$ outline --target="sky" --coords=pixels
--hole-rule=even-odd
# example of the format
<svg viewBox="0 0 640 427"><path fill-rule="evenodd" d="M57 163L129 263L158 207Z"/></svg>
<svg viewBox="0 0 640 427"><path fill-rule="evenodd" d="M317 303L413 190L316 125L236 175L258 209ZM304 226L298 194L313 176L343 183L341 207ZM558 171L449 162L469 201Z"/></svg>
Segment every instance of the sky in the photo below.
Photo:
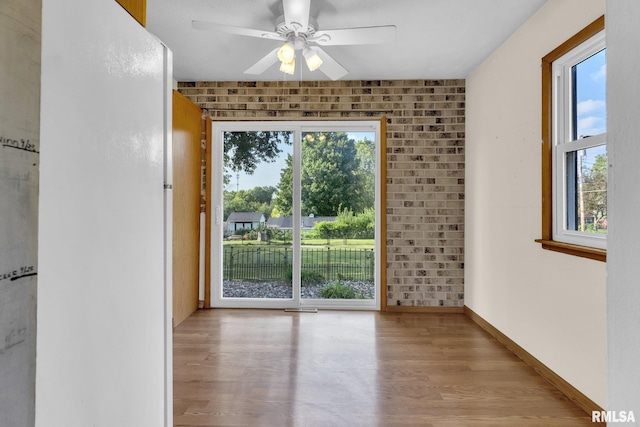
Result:
<svg viewBox="0 0 640 427"><path fill-rule="evenodd" d="M595 135L606 132L606 51L604 50L587 59L576 66L577 128L577 132L578 136L586 136ZM606 146L600 146L585 150L583 161L583 165L588 167L594 163L597 155L606 154Z"/></svg>
<svg viewBox="0 0 640 427"><path fill-rule="evenodd" d="M286 159L288 154L292 154L293 150L292 146L284 144L280 144L279 148L283 151L274 163L260 163L252 175L248 175L242 172L238 174L233 174L230 183L226 189L229 191L246 190L251 189L257 186L271 186L276 187L279 182L281 170L286 167ZM372 132L356 132L354 133L349 133L349 138L357 140L361 140L365 137L373 141L376 135Z"/></svg>
<svg viewBox="0 0 640 427"><path fill-rule="evenodd" d="M604 50L592 56L576 66L577 70L577 76L576 80L577 92L578 135L594 135L606 132L606 59Z"/></svg>
<svg viewBox="0 0 640 427"><path fill-rule="evenodd" d="M286 167L286 159L288 154L293 154L293 146L281 143L279 147L282 151L274 163L260 163L252 175L249 175L243 172L232 174L232 178L226 190L230 191L245 190L251 189L256 187L269 186L276 187L279 181L281 170Z"/></svg>

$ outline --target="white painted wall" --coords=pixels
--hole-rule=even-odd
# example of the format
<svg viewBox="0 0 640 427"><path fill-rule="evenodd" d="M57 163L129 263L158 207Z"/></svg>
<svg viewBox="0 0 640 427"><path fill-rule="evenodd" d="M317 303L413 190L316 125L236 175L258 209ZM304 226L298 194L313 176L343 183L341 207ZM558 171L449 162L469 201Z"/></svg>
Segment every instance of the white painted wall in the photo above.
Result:
<svg viewBox="0 0 640 427"><path fill-rule="evenodd" d="M637 213L640 209L640 192L637 187L640 180L640 145L637 140L640 133L640 81L638 77L640 58L637 53L640 46L640 3L636 0L618 0L607 2L607 81L609 180L608 207L609 223L608 260L607 265L608 281L607 304L608 370L607 395L609 411L634 411L636 421L635 425L640 425L640 314L640 242L637 231Z"/></svg>
<svg viewBox="0 0 640 427"><path fill-rule="evenodd" d="M164 72L165 51L161 44L135 21L114 1L90 0L47 0L43 7L42 95L41 122L41 178L39 236L39 280L36 396L36 427L135 426L165 426L165 322L163 176L165 124L165 96L171 84Z"/></svg>
<svg viewBox="0 0 640 427"><path fill-rule="evenodd" d="M467 78L465 265L465 304L602 407L606 405L606 263L543 250L534 240L541 236L541 58L605 12L605 0L554 0L548 2Z"/></svg>

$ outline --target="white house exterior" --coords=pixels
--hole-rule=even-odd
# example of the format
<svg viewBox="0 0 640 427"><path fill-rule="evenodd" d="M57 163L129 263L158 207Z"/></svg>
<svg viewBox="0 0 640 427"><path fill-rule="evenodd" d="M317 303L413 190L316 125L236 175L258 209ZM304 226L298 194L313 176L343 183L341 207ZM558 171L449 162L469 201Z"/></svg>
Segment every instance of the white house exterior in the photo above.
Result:
<svg viewBox="0 0 640 427"><path fill-rule="evenodd" d="M228 234L234 234L237 230L246 229L251 230L260 228L261 225L265 224L265 219L264 214L257 212L232 212L229 216L227 220L227 230Z"/></svg>

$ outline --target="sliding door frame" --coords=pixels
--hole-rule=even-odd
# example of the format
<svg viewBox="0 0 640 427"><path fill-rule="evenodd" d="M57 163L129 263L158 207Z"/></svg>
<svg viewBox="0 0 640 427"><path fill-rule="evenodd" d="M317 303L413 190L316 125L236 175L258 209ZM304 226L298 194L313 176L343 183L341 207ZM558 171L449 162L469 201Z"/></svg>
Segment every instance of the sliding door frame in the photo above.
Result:
<svg viewBox="0 0 640 427"><path fill-rule="evenodd" d="M375 310L386 309L386 286L380 282L386 278L385 223L386 219L383 186L387 184L384 179L386 170L383 161L385 157L385 135L381 133L385 130L385 118L380 121L311 121L213 122L207 120L207 145L207 158L208 168L206 176L207 199L207 251L211 255L207 256L206 298L212 307L247 308L316 308L362 310ZM294 162L293 193L293 224L301 224L300 202L302 189L300 185L302 134L306 132L371 132L375 134L375 241L374 252L375 268L374 277L375 295L373 300L347 300L303 299L300 294L301 227L294 227L292 248L293 256L293 286L291 299L222 298L223 282L222 260L223 256L223 192L220 175L224 172L223 147L223 136L225 132L254 132L257 131L276 131L293 132L293 158Z"/></svg>

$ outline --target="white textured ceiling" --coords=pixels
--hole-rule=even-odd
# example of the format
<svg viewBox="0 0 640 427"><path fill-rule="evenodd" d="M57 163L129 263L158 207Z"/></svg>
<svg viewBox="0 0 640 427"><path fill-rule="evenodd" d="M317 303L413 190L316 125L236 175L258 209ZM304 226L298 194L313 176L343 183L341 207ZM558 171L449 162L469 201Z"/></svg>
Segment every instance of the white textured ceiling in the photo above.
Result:
<svg viewBox="0 0 640 427"><path fill-rule="evenodd" d="M396 25L397 31L396 40L387 44L348 46L330 46L323 48L350 72L342 80L465 78L547 0L311 0L311 16L316 19L319 29L330 29L384 25ZM281 0L148 0L147 28L174 52L174 78L179 81L238 81L327 80L320 71L311 72L300 66L295 76L284 76L275 65L259 76L244 74L245 70L281 43L277 41L192 29L192 19L273 32L276 18L283 14Z"/></svg>

